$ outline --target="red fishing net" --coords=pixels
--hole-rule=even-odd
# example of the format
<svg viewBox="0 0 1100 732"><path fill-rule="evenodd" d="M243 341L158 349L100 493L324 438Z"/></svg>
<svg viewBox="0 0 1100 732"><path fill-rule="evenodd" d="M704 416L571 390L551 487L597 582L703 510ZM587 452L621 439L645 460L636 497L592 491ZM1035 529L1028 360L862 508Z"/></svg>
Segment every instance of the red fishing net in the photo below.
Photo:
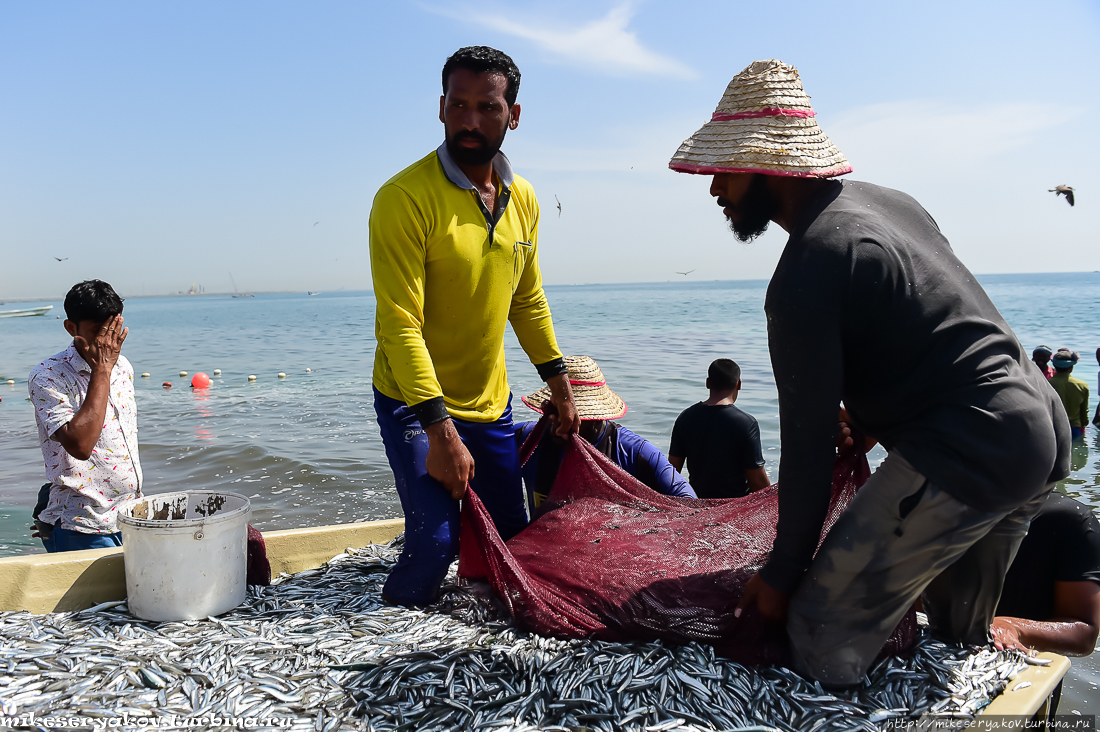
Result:
<svg viewBox="0 0 1100 732"><path fill-rule="evenodd" d="M463 502L459 574L465 578L488 581L522 629L562 638L641 639L712 643L722 655L744 663L787 663L786 639L781 628L767 628L748 611L734 624L733 611L749 578L765 563L774 540L778 515L778 489L774 486L741 498L710 500L666 497L646 487L578 436L572 435L552 490L540 514L525 530L504 544L483 504L471 490ZM823 537L870 474L865 454L850 450L838 456L834 469L832 496ZM884 652L895 653L911 646L918 628L911 610L885 645ZM535 429L520 454L525 458L541 436L542 429Z"/></svg>

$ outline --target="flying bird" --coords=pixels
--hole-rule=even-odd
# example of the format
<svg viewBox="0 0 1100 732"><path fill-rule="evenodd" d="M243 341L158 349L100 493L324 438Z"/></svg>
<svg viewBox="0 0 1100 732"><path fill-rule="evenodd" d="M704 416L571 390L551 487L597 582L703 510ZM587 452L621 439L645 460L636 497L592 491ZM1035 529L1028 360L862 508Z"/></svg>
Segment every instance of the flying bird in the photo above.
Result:
<svg viewBox="0 0 1100 732"><path fill-rule="evenodd" d="M677 272L675 273L681 275L685 276L690 274L695 271L697 270L693 269L685 272Z"/></svg>
<svg viewBox="0 0 1100 732"><path fill-rule="evenodd" d="M313 224L314 227L320 223L319 221L318 221Z"/></svg>
<svg viewBox="0 0 1100 732"><path fill-rule="evenodd" d="M557 207L560 218L562 207L560 201L556 195L555 193L555 200L557 203Z"/></svg>
<svg viewBox="0 0 1100 732"><path fill-rule="evenodd" d="M1074 206L1074 189L1067 185L1061 184L1063 185L1057 185L1055 189L1048 189L1048 192L1055 192L1056 196L1061 195L1065 195L1066 199L1070 206Z"/></svg>
<svg viewBox="0 0 1100 732"><path fill-rule="evenodd" d="M68 257L64 258L60 258L54 257L57 261L62 262L60 261L65 261L69 258Z"/></svg>

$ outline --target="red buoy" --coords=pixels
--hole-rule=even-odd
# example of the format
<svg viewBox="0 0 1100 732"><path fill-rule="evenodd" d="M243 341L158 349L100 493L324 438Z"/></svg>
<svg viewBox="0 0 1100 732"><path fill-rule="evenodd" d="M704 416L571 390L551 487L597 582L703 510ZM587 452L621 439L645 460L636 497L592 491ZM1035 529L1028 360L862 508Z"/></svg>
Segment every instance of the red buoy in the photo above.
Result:
<svg viewBox="0 0 1100 732"><path fill-rule="evenodd" d="M205 372L199 372L194 374L191 380L191 386L194 388L208 388L212 382L211 378Z"/></svg>
<svg viewBox="0 0 1100 732"><path fill-rule="evenodd" d="M167 389L172 387L172 383L165 381L167 382L163 382L162 386Z"/></svg>

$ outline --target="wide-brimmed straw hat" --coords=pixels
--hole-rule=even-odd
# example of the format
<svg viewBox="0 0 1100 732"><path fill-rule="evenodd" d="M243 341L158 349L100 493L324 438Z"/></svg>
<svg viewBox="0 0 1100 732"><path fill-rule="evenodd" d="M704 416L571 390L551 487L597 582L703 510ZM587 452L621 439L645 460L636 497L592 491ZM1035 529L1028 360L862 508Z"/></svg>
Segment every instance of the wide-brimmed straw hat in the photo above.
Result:
<svg viewBox="0 0 1100 732"><path fill-rule="evenodd" d="M679 172L702 174L748 172L785 176L825 178L849 173L852 169L846 158L820 128L796 69L776 59L754 62L732 79L710 121L679 147L668 167Z"/></svg>
<svg viewBox="0 0 1100 732"><path fill-rule="evenodd" d="M606 385L606 381L598 365L591 357L583 356L564 356L564 362L567 369L577 411L582 420L607 420L620 418L627 413L627 407L624 401ZM543 388L522 398L523 403L535 411L541 413L544 401L550 400L551 394L549 387Z"/></svg>

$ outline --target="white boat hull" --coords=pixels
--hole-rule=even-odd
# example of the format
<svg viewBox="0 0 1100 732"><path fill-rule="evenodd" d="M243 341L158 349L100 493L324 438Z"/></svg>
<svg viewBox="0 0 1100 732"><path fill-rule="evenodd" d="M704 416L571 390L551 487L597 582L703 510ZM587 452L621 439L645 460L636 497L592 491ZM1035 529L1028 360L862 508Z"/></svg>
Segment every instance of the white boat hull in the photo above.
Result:
<svg viewBox="0 0 1100 732"><path fill-rule="evenodd" d="M53 305L20 310L14 310L0 311L0 318L28 317L31 316L43 316L53 309Z"/></svg>

